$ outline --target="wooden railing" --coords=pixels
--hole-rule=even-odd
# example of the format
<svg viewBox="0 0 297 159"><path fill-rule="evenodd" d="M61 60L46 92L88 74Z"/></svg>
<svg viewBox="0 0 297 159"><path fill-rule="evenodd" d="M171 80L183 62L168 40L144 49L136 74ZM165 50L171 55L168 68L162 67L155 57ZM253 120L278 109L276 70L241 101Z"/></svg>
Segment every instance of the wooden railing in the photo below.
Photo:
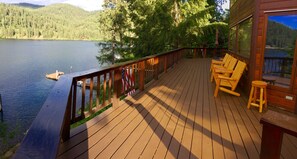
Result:
<svg viewBox="0 0 297 159"><path fill-rule="evenodd" d="M54 87L31 126L20 147L13 158L44 158L48 159L52 158L56 158L60 142L68 140L70 136L70 125L84 119L111 104L113 107L117 107L120 97L134 90L144 90L145 84L155 79L158 79L159 74L165 72L176 64L185 54L194 53L201 48L184 48L147 57L141 59L113 65L108 67L65 75L61 77ZM125 79L122 79L122 74L126 74ZM218 54L224 50L220 49L220 51L216 51Z"/></svg>
<svg viewBox="0 0 297 159"><path fill-rule="evenodd" d="M293 58L283 57L265 57L264 59L264 63L263 74L269 74L281 77L285 77L287 75L291 75L292 68L293 62Z"/></svg>
<svg viewBox="0 0 297 159"><path fill-rule="evenodd" d="M260 158L263 159L279 159L281 156L282 143L283 135L284 133L297 137L297 116L295 115L284 114L270 110L269 109L262 117L260 121L261 124L263 124L262 138L261 147Z"/></svg>

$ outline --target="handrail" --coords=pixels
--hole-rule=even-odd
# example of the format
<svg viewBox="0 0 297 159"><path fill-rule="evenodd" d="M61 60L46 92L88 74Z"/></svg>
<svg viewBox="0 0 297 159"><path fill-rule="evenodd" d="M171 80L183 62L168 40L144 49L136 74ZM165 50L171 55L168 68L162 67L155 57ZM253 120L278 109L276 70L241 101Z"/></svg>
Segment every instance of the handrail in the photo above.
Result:
<svg viewBox="0 0 297 159"><path fill-rule="evenodd" d="M263 73L266 74L273 74L277 75L281 77L285 77L286 74L291 74L291 69L293 62L293 58L291 57L264 57L264 64Z"/></svg>
<svg viewBox="0 0 297 159"><path fill-rule="evenodd" d="M189 48L182 48L167 52L113 65L101 68L78 72L62 76L55 85L32 124L14 157L15 158L29 159L36 158L52 159L57 157L60 142L68 140L70 136L70 124L83 119L110 104L116 107L120 96L132 90L138 89L143 91L145 83L146 83L154 79L158 79L158 75L177 63L182 57L183 52ZM126 82L122 82L122 75L123 73L130 77ZM82 80L81 88L78 87L78 82ZM80 103L80 109L76 108ZM78 89L81 89L81 94L79 93Z"/></svg>

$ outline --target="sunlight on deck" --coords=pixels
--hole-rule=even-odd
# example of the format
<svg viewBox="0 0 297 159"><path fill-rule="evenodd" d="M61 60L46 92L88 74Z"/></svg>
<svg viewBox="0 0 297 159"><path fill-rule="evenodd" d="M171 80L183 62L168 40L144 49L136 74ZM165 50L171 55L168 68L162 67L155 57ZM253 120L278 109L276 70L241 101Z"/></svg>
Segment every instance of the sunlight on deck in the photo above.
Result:
<svg viewBox="0 0 297 159"><path fill-rule="evenodd" d="M217 98L213 98L214 84L209 81L209 69L210 59L184 59L172 69L168 70L168 73L161 75L159 79L146 87L144 91L122 100L119 107L109 109L99 116L72 131L70 140L60 145L59 158L171 158L200 158L204 159L215 158L224 158L228 159L239 158L250 158L254 159L259 158L261 139L262 127L259 122L262 115L255 109L248 110L246 107L247 103L247 98L243 92L241 97L236 97L220 92ZM297 140L285 134L282 151L282 158L294 158L297 154Z"/></svg>

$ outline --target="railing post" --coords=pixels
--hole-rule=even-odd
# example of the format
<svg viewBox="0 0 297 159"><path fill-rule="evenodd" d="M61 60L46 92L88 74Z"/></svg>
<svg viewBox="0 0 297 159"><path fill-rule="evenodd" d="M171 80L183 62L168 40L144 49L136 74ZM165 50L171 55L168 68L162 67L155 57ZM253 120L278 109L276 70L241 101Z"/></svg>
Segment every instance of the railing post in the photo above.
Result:
<svg viewBox="0 0 297 159"><path fill-rule="evenodd" d="M114 107L118 107L119 105L119 98L121 94L121 72L122 68L118 68L114 70L114 83L113 98L113 105Z"/></svg>
<svg viewBox="0 0 297 159"><path fill-rule="evenodd" d="M157 80L158 80L159 68L159 57L155 57L154 60L154 79Z"/></svg>
<svg viewBox="0 0 297 159"><path fill-rule="evenodd" d="M73 88L73 86L70 91L70 93L68 97L68 101L65 114L64 117L64 122L63 126L62 137L61 137L63 142L67 141L70 137L70 133L71 117L71 111L72 101L73 91L72 93Z"/></svg>
<svg viewBox="0 0 297 159"><path fill-rule="evenodd" d="M196 56L197 52L197 49L195 47L194 51L194 55L193 58L196 58L197 54Z"/></svg>
<svg viewBox="0 0 297 159"><path fill-rule="evenodd" d="M92 110L93 104L93 85L94 81L93 77L91 77L90 82L90 89L89 94L90 92L89 97L89 111L88 109L89 113L93 114L93 108Z"/></svg>
<svg viewBox="0 0 297 159"><path fill-rule="evenodd" d="M144 90L145 78L145 61L141 61L140 63L139 61L139 90L143 91Z"/></svg>

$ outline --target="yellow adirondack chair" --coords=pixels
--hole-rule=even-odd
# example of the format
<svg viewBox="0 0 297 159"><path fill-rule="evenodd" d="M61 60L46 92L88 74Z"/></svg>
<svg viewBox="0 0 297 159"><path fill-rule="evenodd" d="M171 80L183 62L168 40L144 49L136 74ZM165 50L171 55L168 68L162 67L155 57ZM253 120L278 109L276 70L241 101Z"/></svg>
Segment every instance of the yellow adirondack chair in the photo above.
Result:
<svg viewBox="0 0 297 159"><path fill-rule="evenodd" d="M237 96L240 96L240 94L236 92L235 91L235 90L242 75L246 67L246 63L243 62L239 60L231 76L232 77L227 77L222 75L216 74L214 74L215 84L216 82L216 87L214 92L214 96L217 97L219 89L220 90L230 94Z"/></svg>
<svg viewBox="0 0 297 159"><path fill-rule="evenodd" d="M231 73L232 73L235 66L238 60L235 58L231 56L230 55L230 59L231 59L226 68L225 66L224 68L225 64L224 66L216 65L213 66L213 70L211 72L211 83L213 80L214 74L216 73L221 74L223 74L227 77L229 77Z"/></svg>
<svg viewBox="0 0 297 159"><path fill-rule="evenodd" d="M216 65L223 65L227 63L228 63L230 57L233 57L227 53L226 53L223 59L224 60L216 60L212 59L211 64L210 72L211 71L212 71L213 66Z"/></svg>

